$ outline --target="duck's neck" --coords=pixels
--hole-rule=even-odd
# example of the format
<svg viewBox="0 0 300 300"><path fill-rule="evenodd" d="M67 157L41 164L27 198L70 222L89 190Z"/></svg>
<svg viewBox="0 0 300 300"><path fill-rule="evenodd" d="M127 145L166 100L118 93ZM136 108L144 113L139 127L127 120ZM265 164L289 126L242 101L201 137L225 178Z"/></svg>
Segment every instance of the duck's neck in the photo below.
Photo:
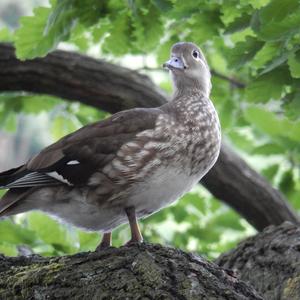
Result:
<svg viewBox="0 0 300 300"><path fill-rule="evenodd" d="M172 101L172 105L175 109L176 110L181 112L186 111L184 112L191 111L189 107L194 106L192 107L198 106L196 107L202 106L206 103L210 101L207 95L203 90L195 88L190 88L192 89L187 89L183 90L181 89L175 90L173 96Z"/></svg>
<svg viewBox="0 0 300 300"><path fill-rule="evenodd" d="M201 96L207 98L209 98L209 93L206 91L202 89L194 87L188 87L190 88L184 87L186 88L175 88L173 94L173 98L172 96L173 101L180 101L180 99L185 98L185 99L190 98L198 97Z"/></svg>
<svg viewBox="0 0 300 300"><path fill-rule="evenodd" d="M179 89L178 87L175 91L171 102L169 105L174 108L172 109L176 112L177 116L182 116L183 120L188 119L193 119L197 120L198 118L197 116L207 112L215 114L215 109L212 102L209 98L209 92L206 90L204 90L198 86L194 86L192 87L186 87Z"/></svg>
<svg viewBox="0 0 300 300"><path fill-rule="evenodd" d="M173 75L173 82L174 90L173 99L191 95L194 94L201 94L207 98L209 98L212 84L211 86L210 74L206 74L206 75L193 80L189 78L179 77L177 77Z"/></svg>

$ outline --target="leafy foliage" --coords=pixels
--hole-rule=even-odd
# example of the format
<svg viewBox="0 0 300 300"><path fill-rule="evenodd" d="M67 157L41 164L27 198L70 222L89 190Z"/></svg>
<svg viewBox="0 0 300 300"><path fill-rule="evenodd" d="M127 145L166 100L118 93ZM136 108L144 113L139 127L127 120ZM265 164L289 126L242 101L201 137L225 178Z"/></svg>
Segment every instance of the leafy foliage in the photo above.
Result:
<svg viewBox="0 0 300 300"><path fill-rule="evenodd" d="M284 193L295 208L300 211L300 145L300 5L298 0L242 0L219 1L140 0L132 1L110 0L106 1L52 0L50 7L41 7L34 10L33 16L22 18L20 28L12 35L6 30L0 31L0 40L14 41L19 59L29 59L45 55L57 47L60 42L67 42L83 52L97 48L97 54L117 61L129 54L139 56L156 58L157 66L167 59L171 44L181 40L189 40L201 45L214 72L212 98L218 109L225 138L259 171ZM233 246L238 240L253 232L250 226L229 208L218 202L202 190L196 190L182 198L177 204L154 215L142 222L143 232L148 240L173 244L179 247L202 252L213 257ZM94 233L86 233L57 223L37 213L0 223L1 239L0 250L7 254L13 255L17 253L17 245L23 244L43 255L55 255L93 249L100 238ZM77 104L66 104L55 97L6 93L0 95L0 125L6 130L15 130L17 113L40 114L47 111L52 124L51 131L55 139L89 122L105 117L105 113ZM117 229L114 236L117 246L129 239L127 226ZM165 77L160 85L169 91L170 87ZM148 75L153 75L146 64Z"/></svg>

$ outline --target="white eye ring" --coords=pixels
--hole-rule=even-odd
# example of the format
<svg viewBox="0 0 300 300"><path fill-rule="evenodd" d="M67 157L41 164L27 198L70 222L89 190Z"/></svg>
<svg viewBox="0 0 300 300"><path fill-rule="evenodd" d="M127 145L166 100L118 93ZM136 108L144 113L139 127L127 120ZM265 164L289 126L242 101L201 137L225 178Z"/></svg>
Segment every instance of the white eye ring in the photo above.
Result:
<svg viewBox="0 0 300 300"><path fill-rule="evenodd" d="M199 51L197 50L193 50L191 54L193 58L197 61L200 61L201 60Z"/></svg>

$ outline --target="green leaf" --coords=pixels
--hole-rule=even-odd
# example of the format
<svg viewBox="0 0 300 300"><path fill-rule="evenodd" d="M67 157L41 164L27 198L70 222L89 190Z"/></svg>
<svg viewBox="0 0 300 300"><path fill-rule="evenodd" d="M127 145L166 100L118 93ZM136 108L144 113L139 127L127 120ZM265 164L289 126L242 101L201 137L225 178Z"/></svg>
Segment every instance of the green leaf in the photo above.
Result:
<svg viewBox="0 0 300 300"><path fill-rule="evenodd" d="M300 78L300 51L298 51L298 52L290 54L288 60L289 69L292 77L296 78Z"/></svg>
<svg viewBox="0 0 300 300"><path fill-rule="evenodd" d="M272 165L262 170L262 172L263 176L270 180L273 180L276 175L277 174L279 169L279 165L277 164L273 165Z"/></svg>
<svg viewBox="0 0 300 300"><path fill-rule="evenodd" d="M6 243L16 245L23 244L32 245L35 243L36 237L35 233L31 230L30 230L23 228L19 225L15 224L10 220L1 220L0 225L0 229L1 243Z"/></svg>
<svg viewBox="0 0 300 300"><path fill-rule="evenodd" d="M227 50L227 57L230 68L239 68L243 66L254 57L257 52L263 47L264 43L260 41L253 37L248 36L244 42L238 42L233 49Z"/></svg>
<svg viewBox="0 0 300 300"><path fill-rule="evenodd" d="M270 142L266 144L264 144L254 148L252 152L252 154L261 155L271 155L282 154L284 153L286 149L285 150L282 146L275 143Z"/></svg>
<svg viewBox="0 0 300 300"><path fill-rule="evenodd" d="M289 196L289 201L295 209L299 212L300 210L300 201L299 203L300 195L300 190L298 190L294 189L288 196Z"/></svg>
<svg viewBox="0 0 300 300"><path fill-rule="evenodd" d="M112 23L110 29L110 35L105 38L102 48L103 51L107 53L113 54L116 56L120 56L132 51L131 48L132 42L130 38L132 34L132 30L130 17L128 11L124 9L124 10L120 11L117 17L113 20L111 20Z"/></svg>
<svg viewBox="0 0 300 300"><path fill-rule="evenodd" d="M288 197L290 193L294 190L294 182L292 170L287 170L282 176L279 185L280 190Z"/></svg>
<svg viewBox="0 0 300 300"><path fill-rule="evenodd" d="M175 215L174 213L174 215L175 220L178 224L179 223L186 221L188 218L188 212L185 210L177 210Z"/></svg>
<svg viewBox="0 0 300 300"><path fill-rule="evenodd" d="M186 37L187 39L192 40L196 43L201 45L201 44L206 42L206 41L211 39L219 34L219 29L222 25L220 17L219 12L211 11L205 11L201 13L192 14L188 20L186 26L190 29L190 33Z"/></svg>
<svg viewBox="0 0 300 300"><path fill-rule="evenodd" d="M269 4L264 7L260 10L260 16L263 22L269 22L274 21L279 22L283 20L284 18L292 13L298 8L299 8L299 1L297 0L287 0L283 1L279 0L271 0Z"/></svg>
<svg viewBox="0 0 300 300"><path fill-rule="evenodd" d="M54 107L61 103L62 100L58 98L52 96L44 95L30 95L26 96L20 97L20 101L24 102L23 103L22 111L28 114L37 114L43 112L47 112L51 111Z"/></svg>
<svg viewBox="0 0 300 300"><path fill-rule="evenodd" d="M231 23L237 18L240 16L240 11L235 9L234 8L235 3L227 3L227 5L223 5L221 8L221 12L222 14L221 18L223 23L226 25L230 24Z"/></svg>
<svg viewBox="0 0 300 300"><path fill-rule="evenodd" d="M20 112L24 112L28 114L36 114L42 112L49 111L55 106L61 102L61 100L55 97L46 95L34 95L16 92L17 93L4 93L0 94L0 101L5 104L5 110L7 111Z"/></svg>
<svg viewBox="0 0 300 300"><path fill-rule="evenodd" d="M213 224L209 224L212 226L217 226L222 228L220 229L224 229L224 228L228 230L230 228L235 230L240 231L244 230L244 228L241 224L240 219L237 214L233 210L229 210L227 211L221 215L214 218L213 220Z"/></svg>
<svg viewBox="0 0 300 300"><path fill-rule="evenodd" d="M155 6L150 2L146 2L143 6L136 10L136 14L132 14L132 24L134 28L132 35L135 39L134 44L143 54L146 48L148 52L156 48L159 42L160 37L163 32L163 22L162 24L160 13L156 6ZM155 22L152 21L155 20Z"/></svg>
<svg viewBox="0 0 300 300"><path fill-rule="evenodd" d="M18 254L17 246L16 245L8 244L10 243L5 243L1 242L0 245L0 253L5 255L8 256L17 256Z"/></svg>
<svg viewBox="0 0 300 300"><path fill-rule="evenodd" d="M200 9L198 5L196 6L195 7L195 2L190 0L186 1L176 0L173 1L173 10L171 16L171 18L174 18L178 20L187 18L193 14L194 13L200 12Z"/></svg>
<svg viewBox="0 0 300 300"><path fill-rule="evenodd" d="M233 102L234 101L226 100L228 101L224 101L224 105L222 107L220 111L221 116L220 119L221 126L223 129L224 130L229 129L233 126L236 119L234 118L235 114L235 106Z"/></svg>
<svg viewBox="0 0 300 300"><path fill-rule="evenodd" d="M260 72L260 75L265 74L280 66L286 65L285 64L288 59L288 57L293 59L295 56L294 52L295 53L299 48L299 45L292 50L290 51L286 51L286 50L279 56L274 59L268 64L266 66L262 72ZM295 62L294 68L298 69L297 68L297 65ZM294 60L297 62L297 59ZM290 69L291 71L291 66ZM299 64L300 66L300 63Z"/></svg>
<svg viewBox="0 0 300 300"><path fill-rule="evenodd" d="M11 113L5 113L5 117L4 115L3 119L0 113L1 126L5 131L14 132L16 131L17 125L17 119L15 114Z"/></svg>
<svg viewBox="0 0 300 300"><path fill-rule="evenodd" d="M105 17L101 19L92 27L92 34L94 43L99 43L102 39L108 35L108 32L110 32L112 27L112 23L109 17Z"/></svg>
<svg viewBox="0 0 300 300"><path fill-rule="evenodd" d="M232 22L227 25L225 32L225 34L233 33L239 31L243 30L248 27L250 26L250 21L252 16L250 14L246 13L237 18Z"/></svg>
<svg viewBox="0 0 300 300"><path fill-rule="evenodd" d="M262 7L267 5L271 0L241 0L244 1L248 4L252 5L254 7L252 8L258 9Z"/></svg>
<svg viewBox="0 0 300 300"><path fill-rule="evenodd" d="M261 75L262 75L267 73L271 71L280 66L284 65L287 60L288 56L288 53L283 53L282 55L278 57L273 60L268 64L266 66L263 70L263 71L258 74Z"/></svg>
<svg viewBox="0 0 300 300"><path fill-rule="evenodd" d="M246 97L249 102L260 103L264 103L269 101L272 99L276 100L281 98L285 89L285 85L291 84L291 79L288 70L285 68L278 68L266 74L264 74L251 82L246 89Z"/></svg>
<svg viewBox="0 0 300 300"><path fill-rule="evenodd" d="M82 25L87 28L95 24L101 19L110 13L118 13L119 9L117 8L115 12L114 12L112 8L110 12L109 4L110 6L114 1L103 1L87 0L83 1L79 0L74 0L74 16L78 18L78 19L81 24ZM121 7L124 7L124 5L121 1L117 4ZM67 2L71 2L72 0L65 0Z"/></svg>
<svg viewBox="0 0 300 300"><path fill-rule="evenodd" d="M78 230L79 241L80 247L80 251L94 251L100 241L100 234L98 233L91 233L80 231Z"/></svg>
<svg viewBox="0 0 300 300"><path fill-rule="evenodd" d="M0 41L3 42L13 42L14 39L13 34L8 28L2 28L0 31Z"/></svg>
<svg viewBox="0 0 300 300"><path fill-rule="evenodd" d="M56 118L52 121L52 125L51 132L54 139L55 140L57 140L66 135L78 129L80 126L79 122L75 119L66 114L62 114L55 117Z"/></svg>
<svg viewBox="0 0 300 300"><path fill-rule="evenodd" d="M53 45L50 39L45 39L43 35L47 20L51 12L50 8L41 7L34 10L34 16L26 17L21 18L20 22L21 24L20 29L17 30L15 34L15 38L16 54L18 58L22 60L30 58L33 58L37 56L41 56L45 55L49 52Z"/></svg>
<svg viewBox="0 0 300 300"><path fill-rule="evenodd" d="M272 0L267 6L262 8L259 12L257 16L257 21L255 22L255 26L252 26L253 30L257 33L260 38L267 41L284 40L291 36L293 34L300 31L299 22L300 24L300 8L298 0L289 0L285 1L277 0Z"/></svg>
<svg viewBox="0 0 300 300"><path fill-rule="evenodd" d="M247 152L251 152L251 151L253 148L254 147L253 142L249 137L237 131L232 131L228 133L229 138L231 139L234 145L238 147L238 148Z"/></svg>
<svg viewBox="0 0 300 300"><path fill-rule="evenodd" d="M154 5L156 5L161 11L165 13L172 9L173 5L172 6L172 1L170 0L153 0Z"/></svg>
<svg viewBox="0 0 300 300"><path fill-rule="evenodd" d="M71 235L65 227L46 215L42 213L36 212L31 212L28 217L28 228L35 232L38 237L44 242L52 246L59 251L63 251L63 253L72 253L76 251L75 245L76 241L75 237Z"/></svg>
<svg viewBox="0 0 300 300"><path fill-rule="evenodd" d="M258 69L263 67L264 66L275 57L277 57L279 53L280 49L280 47L278 43L274 42L266 42L262 48L257 52L252 62L252 66Z"/></svg>
<svg viewBox="0 0 300 300"><path fill-rule="evenodd" d="M246 119L262 132L276 138L277 137L285 137L290 139L293 141L299 141L300 131L300 121L291 121L286 118L282 116L278 116L274 113L259 107L253 106L245 110L245 115Z"/></svg>
<svg viewBox="0 0 300 300"><path fill-rule="evenodd" d="M58 4L54 4L53 8L43 7L35 8L33 16L22 17L20 22L21 24L20 28L16 31L15 37L16 53L18 58L22 60L34 58L38 56L44 56L49 52L56 48L59 42L68 38L71 30L76 23L77 19L75 15L75 9L74 11L73 1L66 0L58 1Z"/></svg>
<svg viewBox="0 0 300 300"><path fill-rule="evenodd" d="M52 10L48 17L46 25L43 32L44 36L46 36L50 34L52 30L59 30L61 35L64 36L64 35L68 35L70 30L70 26L69 24L71 20L72 19L69 18L74 16L74 1L72 0L60 0L54 5Z"/></svg>
<svg viewBox="0 0 300 300"><path fill-rule="evenodd" d="M70 114L75 115L78 120L80 121L81 125L86 125L90 123L98 121L106 118L110 116L110 114L104 111L82 104L78 105L75 106L77 107L71 106L70 109Z"/></svg>
<svg viewBox="0 0 300 300"><path fill-rule="evenodd" d="M199 241L205 241L206 243L210 243L217 242L220 238L220 234L218 230L218 228L211 226L209 231L207 228L201 228L193 227L187 230L186 234L187 232L186 238L188 238L188 236L192 236L196 237Z"/></svg>
<svg viewBox="0 0 300 300"><path fill-rule="evenodd" d="M299 115L300 109L300 91L295 91L297 92L293 92L285 97L285 102L283 105L284 110L287 117L293 120L297 120L300 119L300 113Z"/></svg>
<svg viewBox="0 0 300 300"><path fill-rule="evenodd" d="M73 28L69 41L69 42L75 44L81 52L85 52L88 50L89 46L89 39L86 34L86 28L79 23Z"/></svg>

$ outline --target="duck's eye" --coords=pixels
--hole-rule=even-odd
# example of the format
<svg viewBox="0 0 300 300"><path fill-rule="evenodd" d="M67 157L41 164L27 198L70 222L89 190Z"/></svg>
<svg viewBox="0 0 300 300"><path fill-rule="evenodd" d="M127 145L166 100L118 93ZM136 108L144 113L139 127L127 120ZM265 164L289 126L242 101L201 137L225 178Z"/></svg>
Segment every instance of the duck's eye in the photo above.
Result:
<svg viewBox="0 0 300 300"><path fill-rule="evenodd" d="M192 55L194 58L194 59L198 60L200 58L200 54L199 51L195 50L193 50Z"/></svg>

